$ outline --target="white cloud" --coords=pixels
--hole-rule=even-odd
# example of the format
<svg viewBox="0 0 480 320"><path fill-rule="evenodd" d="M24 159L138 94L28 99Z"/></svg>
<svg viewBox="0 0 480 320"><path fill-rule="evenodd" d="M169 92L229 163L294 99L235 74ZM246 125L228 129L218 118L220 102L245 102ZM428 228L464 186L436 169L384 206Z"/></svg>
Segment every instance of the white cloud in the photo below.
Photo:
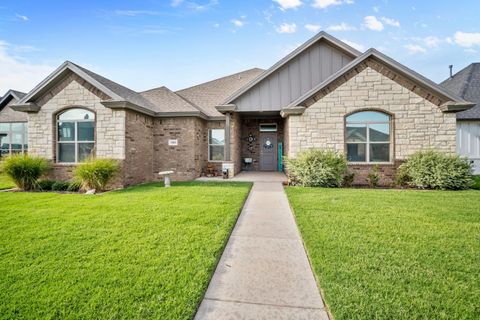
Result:
<svg viewBox="0 0 480 320"><path fill-rule="evenodd" d="M457 31L454 35L454 39L455 43L463 47L469 48L475 46L480 45L480 33L472 33Z"/></svg>
<svg viewBox="0 0 480 320"><path fill-rule="evenodd" d="M464 49L464 52L471 54L475 54L479 52L478 51L472 48L468 48Z"/></svg>
<svg viewBox="0 0 480 320"><path fill-rule="evenodd" d="M372 8L375 13L378 13L380 10L381 9L377 6L375 6Z"/></svg>
<svg viewBox="0 0 480 320"><path fill-rule="evenodd" d="M233 24L237 27L243 27L244 25L244 21L237 19L232 19L231 22Z"/></svg>
<svg viewBox="0 0 480 320"><path fill-rule="evenodd" d="M295 9L302 5L302 1L300 0L272 0L277 3L278 3L280 7L282 10Z"/></svg>
<svg viewBox="0 0 480 320"><path fill-rule="evenodd" d="M400 27L400 23L399 21L392 18L382 17L381 18L381 22L382 20L385 24L396 27Z"/></svg>
<svg viewBox="0 0 480 320"><path fill-rule="evenodd" d="M55 69L55 67L44 64L36 64L30 63L15 55L10 54L9 50L12 46L5 42L0 40L0 70L2 70L2 75L0 78L0 94L4 94L9 89L14 89L26 92L29 91Z"/></svg>
<svg viewBox="0 0 480 320"><path fill-rule="evenodd" d="M327 8L331 6L346 4L352 4L355 2L352 0L314 0L313 4L312 5L314 8L323 9Z"/></svg>
<svg viewBox="0 0 480 320"><path fill-rule="evenodd" d="M438 37L434 36L429 36L424 38L423 37L423 41L427 47L434 48L438 47L441 41Z"/></svg>
<svg viewBox="0 0 480 320"><path fill-rule="evenodd" d="M29 21L29 18L27 16L23 15L21 15L17 13L16 15L15 13L16 18L23 21Z"/></svg>
<svg viewBox="0 0 480 320"><path fill-rule="evenodd" d="M316 24L307 24L304 26L308 31L316 33L317 32L320 30L321 26Z"/></svg>
<svg viewBox="0 0 480 320"><path fill-rule="evenodd" d="M356 30L356 28L346 23L342 22L342 23L336 25L332 25L327 28L330 31L349 31Z"/></svg>
<svg viewBox="0 0 480 320"><path fill-rule="evenodd" d="M182 4L183 2L183 0L172 0L171 2L171 6L174 7L176 7Z"/></svg>
<svg viewBox="0 0 480 320"><path fill-rule="evenodd" d="M290 23L284 23L277 27L276 30L279 33L295 33L297 28L297 27L295 23L288 24Z"/></svg>
<svg viewBox="0 0 480 320"><path fill-rule="evenodd" d="M408 45L404 45L404 49L405 47L409 52L410 54L425 53L428 51L420 45L410 44L406 44Z"/></svg>
<svg viewBox="0 0 480 320"><path fill-rule="evenodd" d="M366 48L365 46L352 41L346 40L347 39L342 39L341 41L358 50L363 52L364 50L365 52Z"/></svg>
<svg viewBox="0 0 480 320"><path fill-rule="evenodd" d="M364 26L368 29L376 31L382 31L384 28L384 26L382 22L378 20L375 16L367 16L365 17L364 18Z"/></svg>

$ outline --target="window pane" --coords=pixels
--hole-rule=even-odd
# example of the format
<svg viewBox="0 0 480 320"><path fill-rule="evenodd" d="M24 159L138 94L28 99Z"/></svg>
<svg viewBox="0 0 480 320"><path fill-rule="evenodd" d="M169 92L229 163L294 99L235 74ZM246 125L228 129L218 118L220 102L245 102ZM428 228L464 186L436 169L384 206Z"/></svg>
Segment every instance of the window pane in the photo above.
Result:
<svg viewBox="0 0 480 320"><path fill-rule="evenodd" d="M61 120L91 120L95 119L95 117L94 113L86 110L77 108L78 109L70 109L59 115L58 119Z"/></svg>
<svg viewBox="0 0 480 320"><path fill-rule="evenodd" d="M24 123L12 123L11 125L12 131L18 131L23 132L25 129L25 127Z"/></svg>
<svg viewBox="0 0 480 320"><path fill-rule="evenodd" d="M351 162L365 162L366 160L366 144L349 144L351 143L347 144L347 160Z"/></svg>
<svg viewBox="0 0 480 320"><path fill-rule="evenodd" d="M74 141L75 135L75 123L73 122L59 122L58 125L58 140L61 141Z"/></svg>
<svg viewBox="0 0 480 320"><path fill-rule="evenodd" d="M0 137L1 141L1 149L4 150L8 150L9 148L10 139L10 135L7 134L6 136Z"/></svg>
<svg viewBox="0 0 480 320"><path fill-rule="evenodd" d="M277 124L260 124L260 131L263 132L276 132L277 130Z"/></svg>
<svg viewBox="0 0 480 320"><path fill-rule="evenodd" d="M358 112L351 115L347 117L347 122L388 122L390 117L386 114L380 112L372 111L365 111L363 112Z"/></svg>
<svg viewBox="0 0 480 320"><path fill-rule="evenodd" d="M78 162L82 162L83 161L92 155L94 147L94 144L92 143L79 143L78 146Z"/></svg>
<svg viewBox="0 0 480 320"><path fill-rule="evenodd" d="M22 145L24 141L23 140L23 134L19 133L13 133L11 139L12 150L13 149L17 149L21 150L22 149Z"/></svg>
<svg viewBox="0 0 480 320"><path fill-rule="evenodd" d="M71 163L75 162L75 144L69 143L59 143L58 146L59 149L58 156L59 157L58 162L67 162Z"/></svg>
<svg viewBox="0 0 480 320"><path fill-rule="evenodd" d="M78 122L77 126L78 132L78 140L81 141L94 141L94 122Z"/></svg>
<svg viewBox="0 0 480 320"><path fill-rule="evenodd" d="M210 159L208 160L215 161L223 161L224 159L224 147L222 146L210 146Z"/></svg>
<svg viewBox="0 0 480 320"><path fill-rule="evenodd" d="M209 131L209 144L218 144L223 145L224 143L224 129L212 129L210 130Z"/></svg>
<svg viewBox="0 0 480 320"><path fill-rule="evenodd" d="M362 124L347 124L347 136L346 138L347 142L366 142L366 125Z"/></svg>
<svg viewBox="0 0 480 320"><path fill-rule="evenodd" d="M389 124L370 124L369 127L369 137L370 141L389 142L390 140L389 128Z"/></svg>
<svg viewBox="0 0 480 320"><path fill-rule="evenodd" d="M10 123L0 123L0 131L2 132L6 132L10 131Z"/></svg>
<svg viewBox="0 0 480 320"><path fill-rule="evenodd" d="M380 143L378 144L370 144L370 162L388 162L389 160L389 144L387 143Z"/></svg>

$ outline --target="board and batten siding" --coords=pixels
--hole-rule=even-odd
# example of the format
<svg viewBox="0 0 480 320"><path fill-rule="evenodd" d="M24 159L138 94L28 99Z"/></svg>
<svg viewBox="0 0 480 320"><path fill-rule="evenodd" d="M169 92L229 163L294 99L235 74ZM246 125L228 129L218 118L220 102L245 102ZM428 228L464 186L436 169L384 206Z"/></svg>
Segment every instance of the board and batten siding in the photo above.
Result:
<svg viewBox="0 0 480 320"><path fill-rule="evenodd" d="M278 111L287 106L292 102L353 60L353 57L330 45L322 41L319 41L308 48L279 69L274 72L232 102L236 104L238 112L259 111Z"/></svg>
<svg viewBox="0 0 480 320"><path fill-rule="evenodd" d="M480 174L480 121L457 121L457 151L461 156L465 156L469 158L472 162L474 171L474 174Z"/></svg>

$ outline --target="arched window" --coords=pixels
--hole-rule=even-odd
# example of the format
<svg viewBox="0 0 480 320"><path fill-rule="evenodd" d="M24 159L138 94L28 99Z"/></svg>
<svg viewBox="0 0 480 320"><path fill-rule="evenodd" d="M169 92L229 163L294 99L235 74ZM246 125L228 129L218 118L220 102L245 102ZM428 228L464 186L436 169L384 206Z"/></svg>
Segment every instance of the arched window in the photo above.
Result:
<svg viewBox="0 0 480 320"><path fill-rule="evenodd" d="M62 163L76 163L81 162L93 154L95 143L95 115L93 112L80 108L72 108L60 113L57 117L57 162Z"/></svg>
<svg viewBox="0 0 480 320"><path fill-rule="evenodd" d="M362 111L350 115L346 117L346 144L347 158L349 162L355 162L378 163L391 161L391 117L387 114L376 111Z"/></svg>

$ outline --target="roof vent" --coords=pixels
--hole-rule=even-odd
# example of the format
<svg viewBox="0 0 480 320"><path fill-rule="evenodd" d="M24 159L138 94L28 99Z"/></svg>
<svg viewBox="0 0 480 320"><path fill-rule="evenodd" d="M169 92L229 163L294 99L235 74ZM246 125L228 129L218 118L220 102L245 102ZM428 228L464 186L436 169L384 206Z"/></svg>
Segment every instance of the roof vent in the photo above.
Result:
<svg viewBox="0 0 480 320"><path fill-rule="evenodd" d="M450 74L450 78L453 78L453 65L449 65Z"/></svg>

